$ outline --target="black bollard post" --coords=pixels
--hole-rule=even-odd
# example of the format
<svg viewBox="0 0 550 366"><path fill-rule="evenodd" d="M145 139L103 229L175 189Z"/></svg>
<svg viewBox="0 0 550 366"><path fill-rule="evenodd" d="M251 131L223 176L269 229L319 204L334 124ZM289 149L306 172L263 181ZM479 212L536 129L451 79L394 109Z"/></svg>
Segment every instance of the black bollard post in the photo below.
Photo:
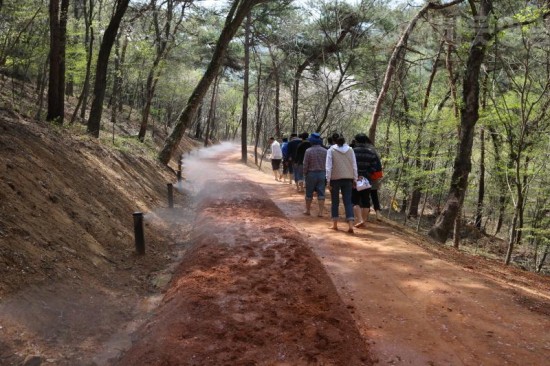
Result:
<svg viewBox="0 0 550 366"><path fill-rule="evenodd" d="M179 184L182 180L182 174L181 167L177 172L177 180Z"/></svg>
<svg viewBox="0 0 550 366"><path fill-rule="evenodd" d="M133 215L134 223L134 227L135 243L136 253L140 255L144 255L145 253L144 233L143 224L143 212L134 212Z"/></svg>
<svg viewBox="0 0 550 366"><path fill-rule="evenodd" d="M167 183L168 204L169 208L174 208L173 193L173 184L171 183Z"/></svg>

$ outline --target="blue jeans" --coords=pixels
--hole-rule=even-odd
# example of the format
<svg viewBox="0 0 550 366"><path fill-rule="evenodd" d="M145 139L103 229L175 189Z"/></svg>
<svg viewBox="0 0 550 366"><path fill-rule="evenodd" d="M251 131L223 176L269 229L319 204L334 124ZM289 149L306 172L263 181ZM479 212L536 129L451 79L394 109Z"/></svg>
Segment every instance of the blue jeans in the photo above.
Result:
<svg viewBox="0 0 550 366"><path fill-rule="evenodd" d="M313 194L316 190L318 200L325 200L325 181L326 171L312 171L307 174L305 178L305 200L313 200Z"/></svg>
<svg viewBox="0 0 550 366"><path fill-rule="evenodd" d="M293 163L294 179L296 183L304 180L303 171L303 164L301 164Z"/></svg>
<svg viewBox="0 0 550 366"><path fill-rule="evenodd" d="M333 220L337 220L339 216L338 210L339 208L339 200L340 190L342 193L342 197L345 209L346 221L354 221L353 205L351 200L353 183L353 179L341 179L337 180L330 180L331 190L331 216Z"/></svg>

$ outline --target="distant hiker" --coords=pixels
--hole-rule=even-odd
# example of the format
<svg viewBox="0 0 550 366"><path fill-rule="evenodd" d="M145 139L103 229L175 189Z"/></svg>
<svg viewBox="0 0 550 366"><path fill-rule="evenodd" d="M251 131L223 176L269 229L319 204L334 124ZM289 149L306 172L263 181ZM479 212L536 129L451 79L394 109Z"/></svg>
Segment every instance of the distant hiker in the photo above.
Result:
<svg viewBox="0 0 550 366"><path fill-rule="evenodd" d="M296 166L298 166L298 169L301 169L302 173L301 179L298 182L298 192L304 192L304 182L303 163L305 151L312 146L311 142L307 140L309 135L307 132L303 132L300 136L302 142L298 146L296 152L296 156L294 161Z"/></svg>
<svg viewBox="0 0 550 366"><path fill-rule="evenodd" d="M298 137L297 133L292 133L291 136L290 140L287 146L288 152L289 173L293 179L296 184L296 178L294 169L294 165L293 158L296 154L297 146L301 143L301 139Z"/></svg>
<svg viewBox="0 0 550 366"><path fill-rule="evenodd" d="M312 133L309 137L308 141L312 146L305 151L303 162L303 169L305 180L305 199L306 209L304 213L306 215L311 215L310 211L313 198L313 193L317 192L318 207L319 205L318 217L322 217L324 213L326 174L326 161L327 151L322 145L323 141L319 133Z"/></svg>
<svg viewBox="0 0 550 366"><path fill-rule="evenodd" d="M282 161L283 156L281 148L279 142L273 137L269 137L269 141L271 145L271 163L274 175L275 176L275 180L279 181L283 178L282 177L280 170L280 166Z"/></svg>
<svg viewBox="0 0 550 366"><path fill-rule="evenodd" d="M337 230L337 226L339 215L338 211L339 207L339 195L341 190L343 203L344 203L346 220L349 227L347 232L354 233L353 228L354 216L352 202L351 203L352 187L356 184L358 176L357 167L354 151L345 142L344 137L338 137L336 144L330 147L327 152L326 163L326 174L327 182L331 191L331 215L333 222L332 229Z"/></svg>
<svg viewBox="0 0 550 366"><path fill-rule="evenodd" d="M302 163L298 164L297 159L297 153L298 147L302 142L304 140L308 137L308 133L303 133L296 137L292 138L288 145L289 155L289 159L292 163L292 167L294 175L294 179L296 186L298 192L300 192L303 187L303 174Z"/></svg>
<svg viewBox="0 0 550 366"><path fill-rule="evenodd" d="M371 187L369 191L372 202L372 206L375 211L376 219L380 220L378 213L381 209L378 192L380 188L382 183L383 173L383 169L381 161L380 155L377 151L369 138L365 134L365 148L369 151L371 158L368 170L368 177ZM367 221L369 215L362 220ZM370 201L368 206L370 208Z"/></svg>
<svg viewBox="0 0 550 366"><path fill-rule="evenodd" d="M288 155L288 138L284 137L282 140L281 148L283 156L282 164L283 166L283 173L282 171L283 177L283 183L286 183L287 177L288 179L290 184L292 181L292 176L289 174L293 172L292 171L289 166Z"/></svg>

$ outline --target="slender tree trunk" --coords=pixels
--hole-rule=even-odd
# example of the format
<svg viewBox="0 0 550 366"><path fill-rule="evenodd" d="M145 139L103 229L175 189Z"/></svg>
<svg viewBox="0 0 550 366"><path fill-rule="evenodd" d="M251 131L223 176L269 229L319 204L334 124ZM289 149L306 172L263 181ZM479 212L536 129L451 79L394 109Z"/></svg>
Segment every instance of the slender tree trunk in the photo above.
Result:
<svg viewBox="0 0 550 366"><path fill-rule="evenodd" d="M40 120L41 118L42 111L44 102L44 93L46 85L46 80L48 76L48 71L47 73L49 62L49 58L43 63L43 67L41 72L40 77L39 85L37 89L38 97L38 107L37 111L35 115L35 119Z"/></svg>
<svg viewBox="0 0 550 366"><path fill-rule="evenodd" d="M487 44L491 36L489 32L489 18L492 12L492 0L481 0L479 13L476 17L476 27L478 31L470 47L463 83L463 89L459 143L453 169L450 188L444 208L442 212L428 234L437 241L444 243L447 239L451 230L467 188L469 174L471 170L471 156L475 126L479 118L479 102L480 82L479 78L482 63L485 55Z"/></svg>
<svg viewBox="0 0 550 366"><path fill-rule="evenodd" d="M272 71L275 81L275 134L276 138L281 138L280 117L280 108L281 104L280 97L280 92L281 82L279 66L276 58L271 47L268 47L272 63L273 70Z"/></svg>
<svg viewBox="0 0 550 366"><path fill-rule="evenodd" d="M424 134L424 129L426 116L425 115L429 102L432 86L438 69L438 65L445 40L442 40L438 51L433 63L425 94L421 112L421 120L416 139L416 144L415 165L418 172L422 166L421 160L422 142L422 138ZM411 200L408 213L408 217L418 217L418 210L422 195L422 179L418 177L414 179L413 187L413 191L411 196Z"/></svg>
<svg viewBox="0 0 550 366"><path fill-rule="evenodd" d="M260 137L262 122L261 118L262 114L262 106L261 87L262 67L261 60L258 67L257 79L256 94L256 112L255 127L255 131L254 142L255 140L254 149L254 157L256 166L262 166L258 162L258 154L257 150L259 145Z"/></svg>
<svg viewBox="0 0 550 366"><path fill-rule="evenodd" d="M89 91L90 87L92 62L93 55L94 35L94 29L91 24L92 24L93 14L93 1L90 0L90 6L88 10L89 14L85 16L86 22L86 34L85 38L86 54L87 59L86 66L85 78L83 88L79 99L79 103L81 103L80 118L84 121L86 117L86 113L88 102ZM75 115L78 109L76 108ZM73 115L72 122L74 119Z"/></svg>
<svg viewBox="0 0 550 366"><path fill-rule="evenodd" d="M480 135L480 170L479 174L480 178L479 182L478 193L477 205L475 221L475 225L480 231L482 228L482 223L484 203L485 189L485 132L484 128L481 128Z"/></svg>
<svg viewBox="0 0 550 366"><path fill-rule="evenodd" d="M196 126L194 138L195 137L196 139L200 139L202 135L201 125L202 113L203 108L203 104L201 104L198 110L196 121Z"/></svg>
<svg viewBox="0 0 550 366"><path fill-rule="evenodd" d="M251 25L252 21L250 13L246 18L245 29L244 61L243 99L242 104L241 129L241 160L245 163L247 162L248 152L248 141L247 137L248 131L248 103L249 99L250 57L251 35Z"/></svg>
<svg viewBox="0 0 550 366"><path fill-rule="evenodd" d="M64 116L65 69L66 28L68 12L69 0L61 0L61 4L56 0L51 0L49 5L50 39L50 69L48 91L48 110L46 119L49 121L55 121L60 124L63 124Z"/></svg>
<svg viewBox="0 0 550 366"><path fill-rule="evenodd" d="M454 63L452 57L454 52L455 36L455 24L453 24L453 29L446 31L447 41L447 50L445 62L446 67L448 74L451 93L452 101L453 99L454 113L455 117L458 118L459 116L459 107L455 75L454 70ZM448 34L451 33L451 35Z"/></svg>
<svg viewBox="0 0 550 366"><path fill-rule="evenodd" d="M208 146L208 142L210 138L212 126L214 124L215 116L216 104L216 100L218 93L218 86L221 79L221 75L217 75L214 82L211 99L210 103L210 107L206 124L206 130L204 142L204 146L206 147Z"/></svg>
<svg viewBox="0 0 550 366"><path fill-rule="evenodd" d="M498 186L499 193L498 206L498 214L496 226L494 234L496 237L499 233L502 228L504 220L504 216L507 204L507 185L505 179L505 170L502 165L501 150L502 142L498 133L493 127L489 127L489 130L494 152L496 175Z"/></svg>
<svg viewBox="0 0 550 366"><path fill-rule="evenodd" d="M96 68L93 98L87 125L87 132L92 136L98 138L101 124L101 119L106 88L108 64L109 58L120 24L128 6L130 0L118 0L116 3L116 8L107 28L104 33L102 42L99 50Z"/></svg>
<svg viewBox="0 0 550 366"><path fill-rule="evenodd" d="M89 46L87 48L87 60L85 78L83 88L79 97L78 101L70 121L70 124L74 123L77 114L80 108L80 117L83 121L85 118L86 108L87 102L87 98L89 91L90 78L91 70L91 66L93 47L94 37L93 33L93 29L91 29L91 34Z"/></svg>
<svg viewBox="0 0 550 366"><path fill-rule="evenodd" d="M121 49L120 40L121 35L122 34L118 33L115 43L115 53L114 68L113 87L111 99L111 121L113 124L113 141L114 139L114 125L117 121L117 116L119 111L118 106L120 102L121 96L122 79L121 76L121 62L120 47Z"/></svg>
<svg viewBox="0 0 550 366"><path fill-rule="evenodd" d="M294 82L292 90L292 128L291 133L298 133L298 114L299 94L299 90L301 77L303 72L309 63L304 63L300 65L294 74Z"/></svg>
<svg viewBox="0 0 550 366"><path fill-rule="evenodd" d="M536 268L536 272L539 273L540 273L544 265L549 252L550 252L550 245L547 244L545 247L544 252Z"/></svg>
<svg viewBox="0 0 550 366"><path fill-rule="evenodd" d="M164 5L166 8L166 21L164 25L161 29L158 19L158 14L155 3L153 7L154 12L153 15L156 35L155 42L156 55L148 75L145 93L145 102L142 111L142 118L138 137L139 141L143 142L145 138L152 103L159 77L159 66L162 60L166 58L172 48L173 42L168 41L175 38L175 34L178 30L183 18L185 11L182 9L179 20L176 21L172 29L172 21L174 13L175 1L169 0Z"/></svg>

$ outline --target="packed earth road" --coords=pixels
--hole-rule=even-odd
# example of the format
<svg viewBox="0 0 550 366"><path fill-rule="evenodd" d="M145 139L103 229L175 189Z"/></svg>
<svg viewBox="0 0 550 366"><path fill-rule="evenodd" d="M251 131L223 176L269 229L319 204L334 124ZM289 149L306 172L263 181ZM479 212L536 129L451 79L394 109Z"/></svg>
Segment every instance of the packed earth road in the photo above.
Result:
<svg viewBox="0 0 550 366"><path fill-rule="evenodd" d="M548 365L550 361L550 297L545 287L535 288L482 268L474 258L458 260L422 242L422 238L386 221L370 221L365 229L356 229L354 234L331 230L329 216L318 218L314 203L311 216L303 216L303 197L294 187L275 180L273 176L241 164L238 146L224 145L215 149L202 151L184 162L188 179L185 186L204 187L195 228L193 252L187 254L157 316L118 364L131 365L140 360L153 364L171 364L346 365L374 364L397 365ZM220 274L205 273L204 258L210 258L210 269L214 268ZM193 265L202 261L201 276ZM281 214L266 200L276 203ZM178 352L182 358L165 355ZM334 287L340 299L334 299Z"/></svg>

